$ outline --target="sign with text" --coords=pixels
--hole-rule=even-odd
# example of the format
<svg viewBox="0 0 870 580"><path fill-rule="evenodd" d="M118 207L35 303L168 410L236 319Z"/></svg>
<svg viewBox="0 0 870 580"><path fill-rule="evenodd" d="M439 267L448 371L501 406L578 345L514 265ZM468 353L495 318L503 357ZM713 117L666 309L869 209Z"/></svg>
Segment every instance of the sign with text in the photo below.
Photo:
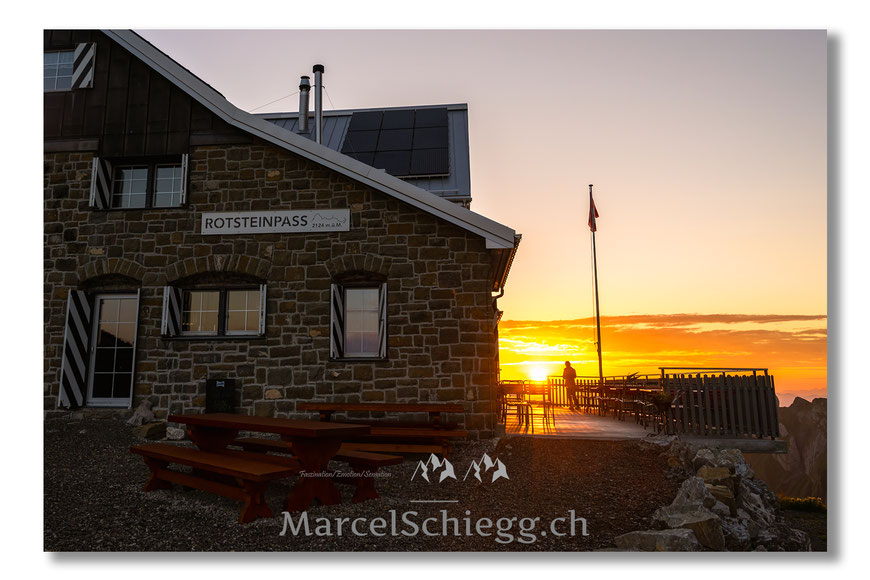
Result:
<svg viewBox="0 0 870 580"><path fill-rule="evenodd" d="M270 211L232 212L202 213L201 231L202 235L215 235L285 233L297 233L349 231L350 215L349 209L332 210Z"/></svg>

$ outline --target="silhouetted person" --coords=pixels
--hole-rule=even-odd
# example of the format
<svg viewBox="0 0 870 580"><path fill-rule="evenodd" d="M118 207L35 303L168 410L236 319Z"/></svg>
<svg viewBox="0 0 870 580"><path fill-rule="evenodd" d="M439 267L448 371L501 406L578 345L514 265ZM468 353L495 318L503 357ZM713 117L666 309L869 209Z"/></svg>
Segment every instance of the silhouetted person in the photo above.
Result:
<svg viewBox="0 0 870 580"><path fill-rule="evenodd" d="M570 361L565 361L565 368L562 375L565 383L568 398L569 402L570 410L579 410L580 406L577 396L577 391L575 382L576 376L576 371L572 367Z"/></svg>

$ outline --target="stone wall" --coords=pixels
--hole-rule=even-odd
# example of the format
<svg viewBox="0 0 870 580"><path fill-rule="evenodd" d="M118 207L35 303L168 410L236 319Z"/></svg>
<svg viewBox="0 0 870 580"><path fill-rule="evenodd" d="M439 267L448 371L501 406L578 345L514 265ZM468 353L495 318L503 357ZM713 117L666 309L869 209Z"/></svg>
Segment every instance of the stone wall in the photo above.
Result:
<svg viewBox="0 0 870 580"><path fill-rule="evenodd" d="M189 208L98 212L88 208L92 153L54 153L45 155L45 346L44 389L46 414L56 412L67 293L74 288L104 291L141 289L134 402L151 399L158 417L175 412L203 410L206 377L235 377L241 412L294 418L297 401L311 400L408 402L429 401L463 402L467 411L463 419L473 437L490 436L494 426L492 361L496 351L489 279L491 263L482 238L284 150L265 144L197 147L190 152ZM168 339L160 336L163 285L208 272L238 273L264 280L268 285L266 337L247 339ZM388 361L329 362L329 290L332 277L348 270L366 270L388 276ZM316 234L201 236L198 232L201 212L294 209L351 208L351 231Z"/></svg>

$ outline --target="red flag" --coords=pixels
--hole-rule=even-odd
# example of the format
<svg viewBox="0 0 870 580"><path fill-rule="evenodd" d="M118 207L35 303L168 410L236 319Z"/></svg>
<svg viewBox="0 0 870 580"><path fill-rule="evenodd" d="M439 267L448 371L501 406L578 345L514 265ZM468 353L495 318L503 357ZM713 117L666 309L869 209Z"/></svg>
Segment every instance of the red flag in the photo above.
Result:
<svg viewBox="0 0 870 580"><path fill-rule="evenodd" d="M588 223L589 228L593 232L597 231L596 223L596 219L599 215L594 202L592 195L591 186L590 187L590 205Z"/></svg>

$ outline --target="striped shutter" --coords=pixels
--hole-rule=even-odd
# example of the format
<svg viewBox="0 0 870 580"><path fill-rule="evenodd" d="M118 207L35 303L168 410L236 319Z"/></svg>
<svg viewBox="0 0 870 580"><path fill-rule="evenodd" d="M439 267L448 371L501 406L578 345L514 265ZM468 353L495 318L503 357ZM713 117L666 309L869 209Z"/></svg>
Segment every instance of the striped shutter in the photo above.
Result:
<svg viewBox="0 0 870 580"><path fill-rule="evenodd" d="M267 293L267 284L260 284L260 298L259 321L259 336L265 336L266 328L266 315Z"/></svg>
<svg viewBox="0 0 870 580"><path fill-rule="evenodd" d="M92 167L92 175L90 197L90 207L102 210L109 209L111 205L112 167L109 161L98 157L94 157Z"/></svg>
<svg viewBox="0 0 870 580"><path fill-rule="evenodd" d="M164 336L178 336L181 332L183 289L172 286L164 286L163 309L161 327L161 334Z"/></svg>
<svg viewBox="0 0 870 580"><path fill-rule="evenodd" d="M383 282L380 287L379 296L379 332L378 336L379 344L379 357L383 359L387 357L387 300L387 283Z"/></svg>
<svg viewBox="0 0 870 580"><path fill-rule="evenodd" d="M184 206L187 202L188 176L188 169L189 155L186 153L182 155L182 162L181 167L182 171L181 180L181 188L180 205Z"/></svg>
<svg viewBox="0 0 870 580"><path fill-rule="evenodd" d="M337 284L331 284L331 313L330 336L330 357L335 359L344 357L344 320L345 312L343 302L343 287Z"/></svg>
<svg viewBox="0 0 870 580"><path fill-rule="evenodd" d="M81 43L76 46L74 53L74 62L71 89L89 88L93 88L95 61L96 43Z"/></svg>
<svg viewBox="0 0 870 580"><path fill-rule="evenodd" d="M89 347L91 328L92 308L88 295L83 291L71 290L68 296L66 320L63 343L63 349L58 406L73 408L83 406L87 385L87 370L89 359Z"/></svg>

